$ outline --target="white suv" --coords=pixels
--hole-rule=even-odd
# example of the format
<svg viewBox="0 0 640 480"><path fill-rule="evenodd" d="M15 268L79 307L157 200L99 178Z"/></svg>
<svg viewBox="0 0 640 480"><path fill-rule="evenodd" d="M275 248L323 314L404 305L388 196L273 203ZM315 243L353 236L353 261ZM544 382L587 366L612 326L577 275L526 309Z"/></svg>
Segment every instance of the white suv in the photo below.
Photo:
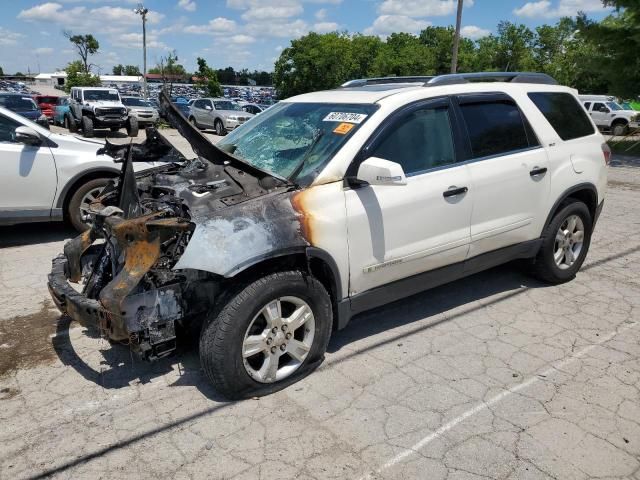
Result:
<svg viewBox="0 0 640 480"><path fill-rule="evenodd" d="M213 145L162 97L169 119L191 144L199 157L181 167L169 166L136 177L126 162L120 183L92 206L94 229L65 246L65 254L55 258L48 284L58 308L87 325L95 325L112 341L125 341L144 358L155 359L173 352L180 331L200 328L200 356L205 372L221 393L233 399L269 393L301 379L322 361L332 330L345 327L352 315L514 259L529 259L538 278L554 283L572 280L586 257L593 229L603 204L610 151L571 89L559 86L547 75L523 72L357 80L335 90L311 93L283 100ZM153 148L143 148L141 158L156 160ZM83 295L68 283L84 282ZM108 241L91 246L100 237Z"/></svg>

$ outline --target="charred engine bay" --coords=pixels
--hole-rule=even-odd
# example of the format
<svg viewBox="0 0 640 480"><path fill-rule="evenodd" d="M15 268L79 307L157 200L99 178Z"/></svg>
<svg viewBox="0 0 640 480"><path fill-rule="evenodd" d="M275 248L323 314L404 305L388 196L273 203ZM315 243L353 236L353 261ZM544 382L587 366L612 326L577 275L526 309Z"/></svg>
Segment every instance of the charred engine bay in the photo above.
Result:
<svg viewBox="0 0 640 480"><path fill-rule="evenodd" d="M83 296L100 304L93 321L110 340L129 342L134 351L149 359L165 356L175 349L176 324L187 325L206 313L219 293L221 276L197 269L173 270L190 241L197 226L216 216L235 216L234 212L224 213L225 209L242 211L242 204L258 197L272 196L292 190L291 184L242 163L218 149L213 159L198 157L187 161L156 129L148 128L146 141L142 144L121 146L107 143L102 152L123 163L121 176L106 187L98 201L90 206L93 222L92 229L67 244L65 248L67 278L72 281L83 281ZM140 162L169 162L134 175L133 163Z"/></svg>

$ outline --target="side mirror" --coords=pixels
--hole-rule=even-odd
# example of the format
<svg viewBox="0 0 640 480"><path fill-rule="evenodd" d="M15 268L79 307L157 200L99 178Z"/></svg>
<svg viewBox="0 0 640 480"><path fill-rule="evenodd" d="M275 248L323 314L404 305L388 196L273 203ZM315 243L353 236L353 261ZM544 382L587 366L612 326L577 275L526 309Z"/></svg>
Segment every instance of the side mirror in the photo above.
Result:
<svg viewBox="0 0 640 480"><path fill-rule="evenodd" d="M375 157L370 157L360 164L357 175L357 181L366 182L371 185L407 185L405 174L401 165L395 162Z"/></svg>
<svg viewBox="0 0 640 480"><path fill-rule="evenodd" d="M26 145L37 146L41 144L42 140L38 133L30 127L26 126L21 126L16 128L15 133L15 140Z"/></svg>
<svg viewBox="0 0 640 480"><path fill-rule="evenodd" d="M205 105L205 107L204 108L209 111L213 110L211 109L213 108L209 105Z"/></svg>

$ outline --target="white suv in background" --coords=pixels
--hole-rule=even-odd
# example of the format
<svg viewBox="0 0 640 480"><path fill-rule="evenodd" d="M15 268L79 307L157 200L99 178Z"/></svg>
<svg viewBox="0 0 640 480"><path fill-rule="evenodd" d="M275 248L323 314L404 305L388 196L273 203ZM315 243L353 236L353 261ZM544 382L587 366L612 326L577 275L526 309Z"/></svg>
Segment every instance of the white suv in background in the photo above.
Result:
<svg viewBox="0 0 640 480"><path fill-rule="evenodd" d="M0 176L0 225L12 225L17 223L68 220L79 232L87 228L87 208L110 179L119 176L120 168L109 156L95 154L103 146L100 142L81 139L71 135L56 134L0 106L0 161L2 170Z"/></svg>
<svg viewBox="0 0 640 480"><path fill-rule="evenodd" d="M280 102L213 145L170 106L169 118L200 156L181 167L169 166L134 178L130 167L123 169L122 185L91 206L95 218L92 231L68 243L63 254L54 259L49 285L56 305L82 323L95 325L112 341L126 341L135 353L152 360L174 352L179 331L200 331L200 357L205 372L221 394L234 399L273 392L302 378L321 363L332 331L346 326L352 315L512 260L528 258L537 277L555 284L573 279L587 255L594 226L603 205L610 152L572 90L539 73L493 73L425 77L369 79L348 82L342 88L297 96ZM84 280L83 295L68 284ZM106 238L106 242L90 246L93 239Z"/></svg>

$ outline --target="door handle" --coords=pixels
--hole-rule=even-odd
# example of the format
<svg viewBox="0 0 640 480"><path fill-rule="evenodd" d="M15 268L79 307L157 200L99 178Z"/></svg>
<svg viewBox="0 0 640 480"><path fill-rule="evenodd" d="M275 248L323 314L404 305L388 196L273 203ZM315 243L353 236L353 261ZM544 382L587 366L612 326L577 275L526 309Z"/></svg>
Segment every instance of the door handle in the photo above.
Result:
<svg viewBox="0 0 640 480"><path fill-rule="evenodd" d="M536 176L541 175L547 172L547 168L545 167L542 168L538 167L534 167L530 172L530 176L532 177Z"/></svg>
<svg viewBox="0 0 640 480"><path fill-rule="evenodd" d="M443 197L447 198L450 197L459 195L464 194L468 191L468 187L458 187L452 186L447 190L443 193Z"/></svg>

